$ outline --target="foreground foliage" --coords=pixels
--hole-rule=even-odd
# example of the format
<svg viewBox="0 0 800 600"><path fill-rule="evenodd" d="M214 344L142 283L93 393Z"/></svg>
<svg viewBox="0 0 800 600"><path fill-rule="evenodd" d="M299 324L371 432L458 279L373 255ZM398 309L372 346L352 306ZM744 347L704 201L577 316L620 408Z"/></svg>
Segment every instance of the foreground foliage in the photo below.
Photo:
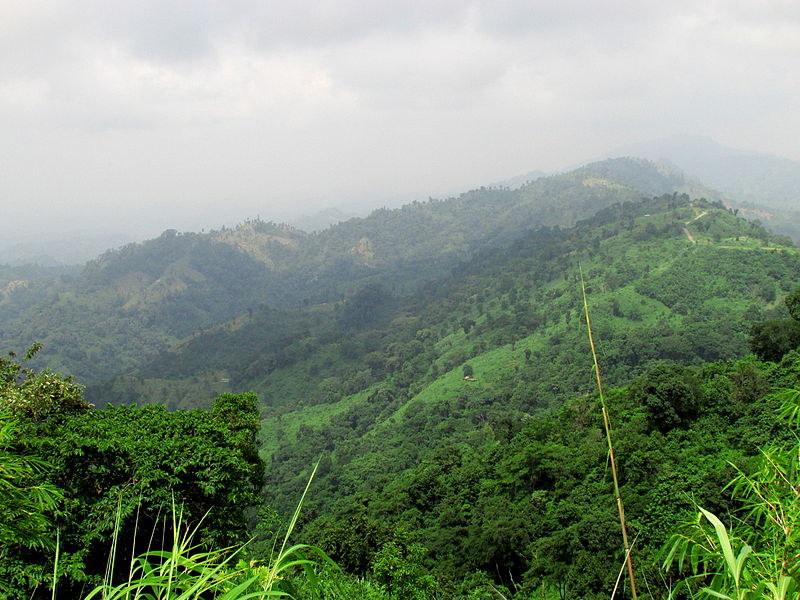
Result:
<svg viewBox="0 0 800 600"><path fill-rule="evenodd" d="M599 413L591 397L576 398L550 416L501 427L488 423L385 485L375 496L317 517L304 534L322 548L289 544L287 535L272 554L265 546L254 552L240 544L248 535L242 509L259 487L260 465L253 461L255 415L250 395L221 398L212 412L168 413L154 407L83 410L36 422L7 417L5 425L21 432L19 442L4 445L6 454L46 457L49 463L23 476L64 489L64 499L55 506L37 505L42 517L39 533L16 533L18 538L59 540L57 554L44 543L9 543L1 549L0 574L17 597L48 597L54 580L58 597L79 597L93 589L91 598L240 598L291 595L299 600L357 598L379 600L473 598L608 598L621 560ZM672 557L702 576L677 589L711 590L741 600L769 593L775 598L790 597L796 575L797 453L774 411L786 398L769 394L770 387L800 387L800 354L790 351L778 365L750 359L691 368L664 365L606 396L614 421L622 490L636 548L636 571L651 597L667 597L658 572L657 550L691 508L689 494L705 508L692 533L684 531ZM183 507L171 523L163 519L173 510L173 496ZM305 508L312 516L317 510L314 495L305 498ZM722 488L735 475L733 503ZM800 409L796 403L783 412L795 420ZM300 516L296 510L287 527L293 530ZM23 491L20 476L5 476ZM215 502L225 503L226 513L219 516ZM129 506L128 489L139 504ZM773 444L778 450L759 452Z"/></svg>
<svg viewBox="0 0 800 600"><path fill-rule="evenodd" d="M259 503L264 472L255 441L259 423L255 394L225 395L215 401L212 411L179 411L171 413L159 406L94 409L81 400L79 389L67 378L23 369L12 356L0 361L4 376L0 399L3 465L0 471L0 499L6 500L0 530L4 543L0 548L0 579L20 597L29 597L51 586L54 572L62 594L75 597L81 589L98 583L106 571L110 540L114 537L133 557L148 547L148 539L166 540L170 533L163 520L176 500L188 522L201 523L194 540L207 548L224 548L248 539L247 508ZM130 568L122 559L114 564L110 580L116 580ZM59 539L57 566L53 549ZM136 530L149 532L137 538Z"/></svg>
<svg viewBox="0 0 800 600"><path fill-rule="evenodd" d="M795 598L800 590L800 475L798 462L800 443L795 439L794 443L772 446L762 451L758 467L750 473L740 472L730 484L733 496L741 505L727 525L716 515L701 507L695 520L685 526L666 547L665 568L675 565L692 575L683 582L686 589L696 590L698 596L736 600L766 599L777 600ZM782 413L796 427L800 410L800 391L787 391L780 395ZM685 590L679 585L674 592L680 593Z"/></svg>
<svg viewBox="0 0 800 600"><path fill-rule="evenodd" d="M52 549L53 541L50 536L51 530L51 520L49 516L63 498L63 492L55 486L45 483L34 483L39 475L52 466L37 457L15 452L13 446L19 431L19 424L7 415L0 414L0 505L3 509L0 513L0 547L19 544L29 548L43 547Z"/></svg>

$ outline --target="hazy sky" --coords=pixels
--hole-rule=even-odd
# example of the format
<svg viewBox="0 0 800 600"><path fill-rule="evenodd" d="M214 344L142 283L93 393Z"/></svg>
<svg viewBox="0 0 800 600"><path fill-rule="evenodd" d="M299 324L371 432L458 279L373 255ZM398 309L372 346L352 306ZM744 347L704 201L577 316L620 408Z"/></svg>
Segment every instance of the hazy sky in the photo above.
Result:
<svg viewBox="0 0 800 600"><path fill-rule="evenodd" d="M5 238L34 231L75 230L103 225L105 231L153 235L164 229L200 230L253 217L280 220L332 205L376 204L445 195L533 170L563 169L623 144L683 133L709 135L723 144L800 159L800 2L759 0L682 1L610 0L497 1L375 0L350 1L0 0L0 204Z"/></svg>

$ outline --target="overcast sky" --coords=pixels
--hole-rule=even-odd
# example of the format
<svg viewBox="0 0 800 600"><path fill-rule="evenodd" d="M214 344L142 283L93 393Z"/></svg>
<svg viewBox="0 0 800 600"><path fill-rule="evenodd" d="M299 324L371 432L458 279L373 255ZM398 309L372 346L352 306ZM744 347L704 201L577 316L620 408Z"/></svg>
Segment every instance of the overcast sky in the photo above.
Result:
<svg viewBox="0 0 800 600"><path fill-rule="evenodd" d="M6 239L22 234L103 227L106 232L154 235L167 228L198 231L260 215L264 220L281 220L332 205L381 204L446 195L529 171L564 169L624 144L683 133L706 135L726 145L800 159L800 2L759 0L585 1L311 0L134 0L0 0L0 202Z"/></svg>

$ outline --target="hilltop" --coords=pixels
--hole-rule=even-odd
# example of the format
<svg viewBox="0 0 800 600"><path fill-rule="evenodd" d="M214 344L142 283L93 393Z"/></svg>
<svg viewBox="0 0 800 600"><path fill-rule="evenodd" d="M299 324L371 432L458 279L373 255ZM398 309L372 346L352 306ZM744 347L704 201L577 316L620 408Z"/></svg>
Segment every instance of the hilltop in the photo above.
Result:
<svg viewBox="0 0 800 600"><path fill-rule="evenodd" d="M697 136L676 136L669 138L629 145L614 151L611 156L630 155L643 157L670 168L676 168L685 173L690 180L700 182L720 192L725 198L728 205L739 208L742 215L752 220L758 219L776 232L792 236L796 241L800 241L800 212L797 207L800 196L800 162L777 156L727 147L708 138Z"/></svg>

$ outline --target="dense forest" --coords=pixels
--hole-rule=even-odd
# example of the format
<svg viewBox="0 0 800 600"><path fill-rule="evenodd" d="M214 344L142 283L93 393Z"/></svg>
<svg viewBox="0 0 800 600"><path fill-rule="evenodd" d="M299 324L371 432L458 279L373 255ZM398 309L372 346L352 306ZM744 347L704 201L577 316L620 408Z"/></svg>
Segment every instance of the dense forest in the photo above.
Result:
<svg viewBox="0 0 800 600"><path fill-rule="evenodd" d="M303 598L631 598L631 581L620 574L625 557L617 518L608 445L587 332L582 283L586 291L605 394L639 597L790 597L798 591L792 530L798 506L793 465L800 386L800 253L789 239L743 219L713 192L641 160L617 159L531 182L518 189L487 188L348 221L313 235L261 220L206 234L165 233L157 239L108 252L79 271L5 267L0 298L1 342L13 353L0 361L0 500L7 509L0 522L0 585L12 597L110 597L173 588L185 597L262 598L271 593Z"/></svg>

